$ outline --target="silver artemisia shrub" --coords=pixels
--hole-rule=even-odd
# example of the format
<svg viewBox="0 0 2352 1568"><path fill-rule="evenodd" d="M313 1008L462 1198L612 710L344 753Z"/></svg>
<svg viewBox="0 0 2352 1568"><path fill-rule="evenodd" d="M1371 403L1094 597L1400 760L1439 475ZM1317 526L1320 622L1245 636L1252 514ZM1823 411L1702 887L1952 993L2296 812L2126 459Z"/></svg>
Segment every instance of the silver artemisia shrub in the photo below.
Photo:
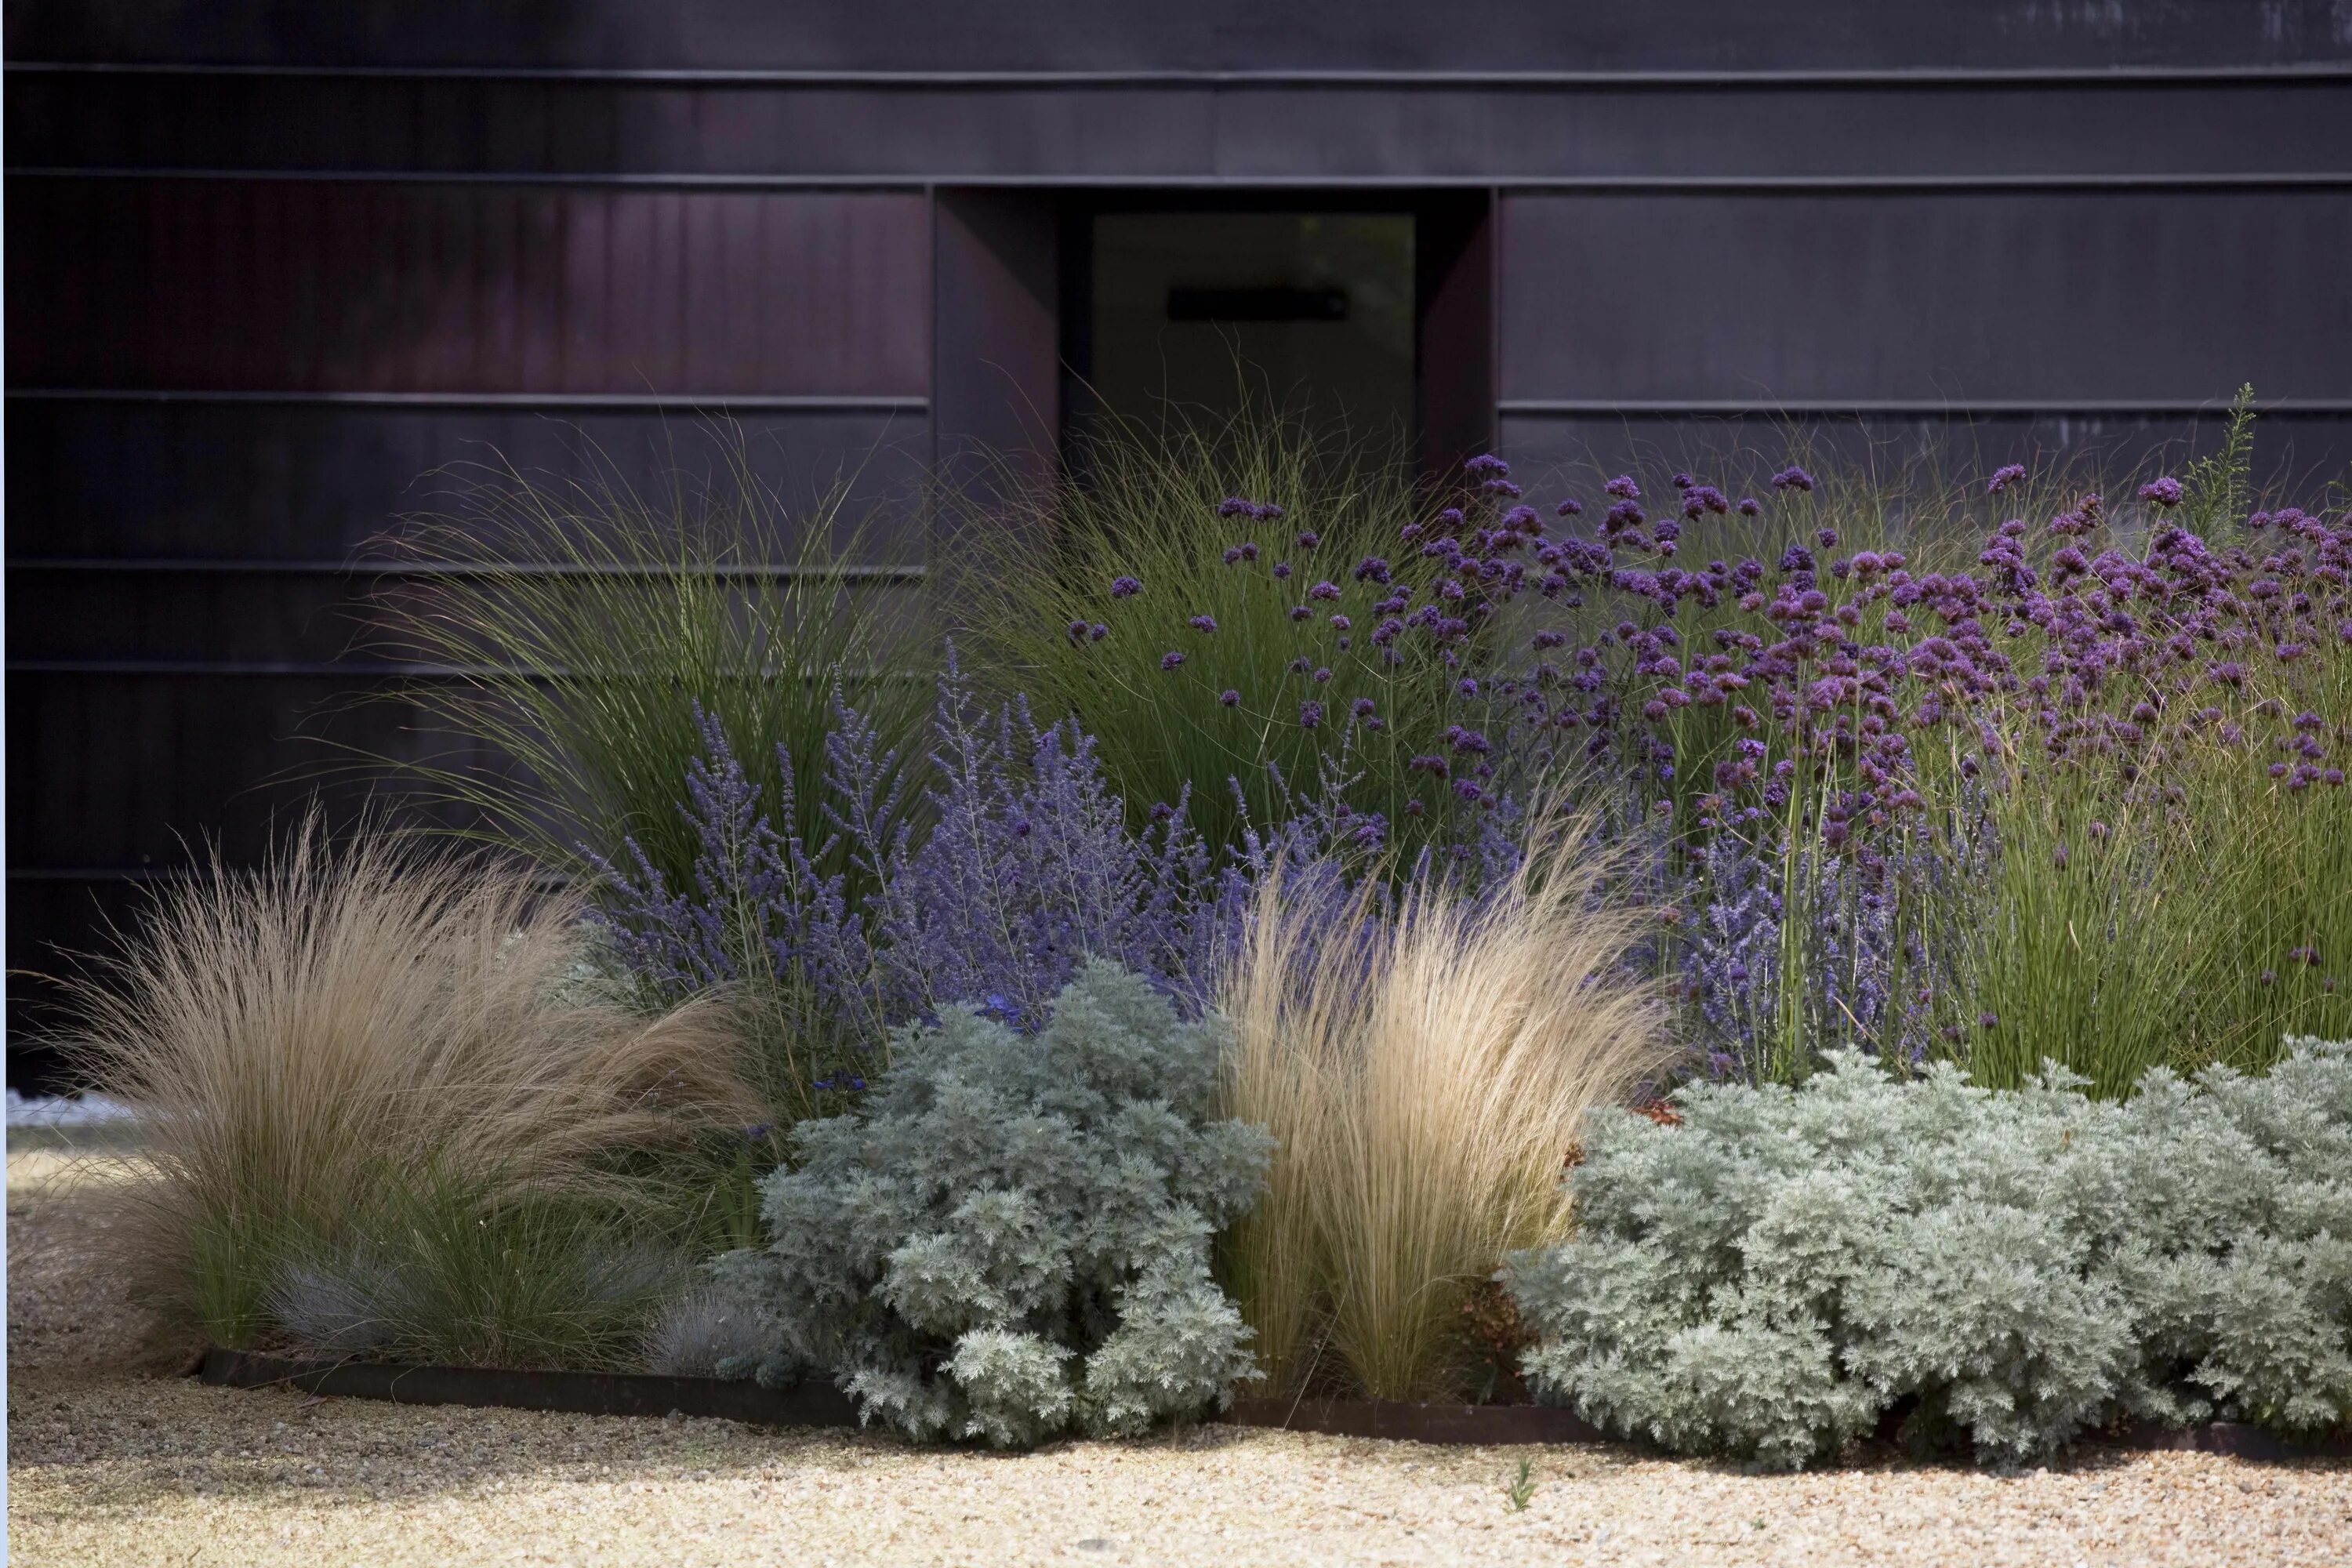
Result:
<svg viewBox="0 0 2352 1568"><path fill-rule="evenodd" d="M1970 1445L1982 1462L2021 1463L2109 1422L2236 1420L2305 1435L2352 1423L2352 1045L2289 1039L2287 1058L2262 1078L2210 1068L2190 1081L2156 1069L2124 1103L2093 1101L2054 1067L2021 1091L1986 1092L1947 1066L1906 1083L1850 1052L1797 1089L1695 1084L1675 1096L1680 1126L1615 1111L1596 1113L1572 1180L1580 1230L1566 1246L1514 1256L1504 1276L1541 1339L1525 1363L1539 1398L1573 1405L1600 1426L1685 1453L1724 1455L1793 1469L1890 1424L1917 1447Z"/></svg>
<svg viewBox="0 0 2352 1568"><path fill-rule="evenodd" d="M1062 991L1047 1027L1029 1036L962 1007L896 1038L892 1064L849 1114L798 1127L792 1162L764 1184L765 1246L721 1259L721 1274L761 1303L772 1353L734 1358L721 1370L771 1381L828 1373L874 1418L919 1440L977 1437L1003 1447L1031 1445L1064 1432L1119 1436L1226 1403L1234 1382L1256 1375L1243 1320L1210 1274L1211 1237L1253 1205L1272 1149L1259 1128L1209 1119L1223 1037L1218 1023L1185 1024L1144 979L1096 962Z"/></svg>

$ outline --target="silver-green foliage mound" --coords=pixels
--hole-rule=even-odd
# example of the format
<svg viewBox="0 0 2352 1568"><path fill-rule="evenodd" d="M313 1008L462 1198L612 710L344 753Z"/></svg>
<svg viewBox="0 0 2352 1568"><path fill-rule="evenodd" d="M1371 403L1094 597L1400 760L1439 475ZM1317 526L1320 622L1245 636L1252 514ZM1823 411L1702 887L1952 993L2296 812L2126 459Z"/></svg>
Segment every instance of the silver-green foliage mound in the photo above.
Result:
<svg viewBox="0 0 2352 1568"><path fill-rule="evenodd" d="M1947 1067L1904 1084L1851 1053L1797 1089L1699 1085L1678 1092L1679 1127L1614 1111L1596 1116L1574 1178L1580 1231L1566 1246L1514 1258L1507 1279L1541 1341L1526 1363L1539 1397L1573 1405L1599 1425L1674 1448L1796 1468L1897 1417L1907 1441L1970 1444L1982 1460L2019 1463L2115 1419L2249 1421L2299 1435L2352 1425L2352 1045L2291 1040L2289 1057L2261 1079L2212 1068L2188 1081L2159 1068L2123 1104L2091 1101L2055 1068L2021 1091L1988 1093Z"/></svg>
<svg viewBox="0 0 2352 1568"><path fill-rule="evenodd" d="M1030 1037L961 1007L895 1040L894 1063L852 1113L798 1128L793 1163L765 1184L766 1247L726 1260L734 1286L759 1300L777 1348L759 1369L767 1380L805 1370L832 1374L862 1409L915 1439L980 1437L998 1446L1027 1446L1064 1432L1120 1436L1225 1403L1235 1380L1255 1375L1245 1325L1210 1274L1211 1237L1255 1203L1271 1151L1260 1129L1210 1118L1222 1039L1216 1024L1185 1024L1142 979L1095 963L1060 994L1049 1026Z"/></svg>

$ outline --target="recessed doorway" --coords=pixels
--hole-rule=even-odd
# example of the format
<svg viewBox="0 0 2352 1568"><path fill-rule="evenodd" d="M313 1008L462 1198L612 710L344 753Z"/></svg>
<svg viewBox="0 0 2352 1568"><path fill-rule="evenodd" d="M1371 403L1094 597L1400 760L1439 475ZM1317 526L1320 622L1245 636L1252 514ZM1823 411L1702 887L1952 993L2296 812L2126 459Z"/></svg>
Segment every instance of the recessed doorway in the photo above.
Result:
<svg viewBox="0 0 2352 1568"><path fill-rule="evenodd" d="M1402 452L1412 440L1415 406L1416 218L1409 212L1283 211L1132 211L1097 213L1090 219L1086 379L1097 409L1151 427L1172 416L1217 418L1250 399L1279 408L1318 432Z"/></svg>
<svg viewBox="0 0 2352 1568"><path fill-rule="evenodd" d="M939 472L982 491L997 481L1007 458L1041 474L1063 460L1084 471L1086 440L1108 412L1155 424L1175 410L1216 420L1255 393L1326 430L1396 442L1422 474L1442 479L1496 438L1494 203L1489 191L1049 192L947 186L936 193L934 369L929 427Z"/></svg>

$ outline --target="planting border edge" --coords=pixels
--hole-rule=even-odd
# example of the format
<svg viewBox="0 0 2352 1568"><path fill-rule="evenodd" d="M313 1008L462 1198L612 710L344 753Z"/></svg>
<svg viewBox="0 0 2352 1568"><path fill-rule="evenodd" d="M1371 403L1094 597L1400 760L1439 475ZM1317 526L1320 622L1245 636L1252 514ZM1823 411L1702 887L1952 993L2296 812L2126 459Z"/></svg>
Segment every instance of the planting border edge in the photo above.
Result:
<svg viewBox="0 0 2352 1568"><path fill-rule="evenodd" d="M303 1362L210 1345L195 1374L206 1384L242 1389L288 1387L316 1395L370 1399L406 1405L496 1407L597 1415L713 1417L772 1426L856 1428L861 1424L848 1396L821 1383L776 1391L751 1382L647 1374L416 1366L362 1362ZM1618 1442L1569 1410L1529 1405L1467 1405L1368 1401L1246 1399L1215 1419L1222 1425L1454 1446L1499 1446ZM2132 1449L2201 1451L2261 1461L2352 1458L2352 1433L2310 1442L2291 1442L2258 1426L2219 1423L2180 1429L2145 1424L2084 1436L2084 1444Z"/></svg>
<svg viewBox="0 0 2352 1568"><path fill-rule="evenodd" d="M196 1374L205 1384L240 1389L285 1387L317 1395L370 1399L406 1405L511 1408L598 1415L664 1416L671 1413L778 1426L854 1427L859 1424L853 1402L827 1384L804 1384L787 1389L770 1389L753 1382L649 1374L406 1365L382 1363L300 1361L208 1345Z"/></svg>

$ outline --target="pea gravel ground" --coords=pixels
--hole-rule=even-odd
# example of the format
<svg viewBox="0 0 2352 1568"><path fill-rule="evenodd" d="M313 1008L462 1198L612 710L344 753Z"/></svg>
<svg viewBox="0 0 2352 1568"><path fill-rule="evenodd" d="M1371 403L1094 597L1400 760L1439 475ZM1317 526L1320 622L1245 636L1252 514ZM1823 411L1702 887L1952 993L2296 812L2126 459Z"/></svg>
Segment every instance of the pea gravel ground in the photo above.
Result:
<svg viewBox="0 0 2352 1568"><path fill-rule="evenodd" d="M1885 1461L1795 1477L1763 1477L1590 1447L1463 1449L1209 1428L1139 1444L1072 1444L1018 1458L912 1449L877 1436L763 1431L724 1422L602 1418L387 1405L221 1389L127 1371L137 1326L86 1267L91 1194L106 1168L21 1152L8 1162L8 1541L12 1563L170 1565L562 1563L729 1564L1334 1563L1927 1565L2352 1563L2352 1464L2258 1465L2204 1455L2084 1453L2063 1468L2007 1478ZM1504 1492L1524 1454L1535 1489L1524 1511L1509 1510Z"/></svg>

